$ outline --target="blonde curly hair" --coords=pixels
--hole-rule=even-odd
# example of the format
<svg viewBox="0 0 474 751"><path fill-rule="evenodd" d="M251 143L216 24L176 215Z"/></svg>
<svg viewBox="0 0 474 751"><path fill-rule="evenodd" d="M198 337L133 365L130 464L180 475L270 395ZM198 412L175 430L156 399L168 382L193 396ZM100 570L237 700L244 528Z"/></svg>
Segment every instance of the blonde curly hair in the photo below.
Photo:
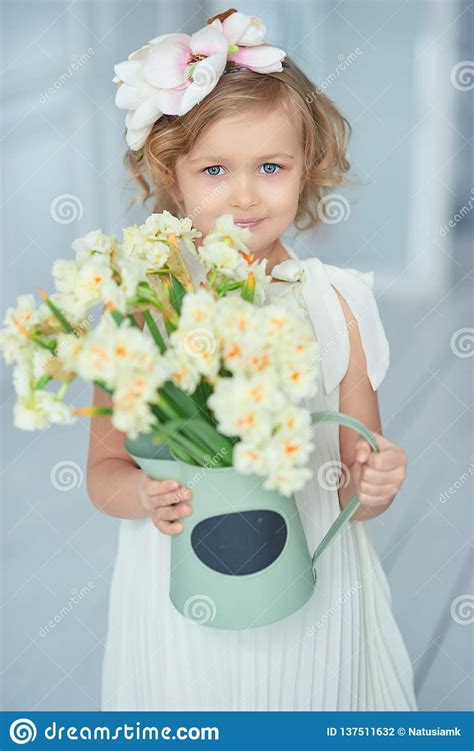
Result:
<svg viewBox="0 0 474 751"><path fill-rule="evenodd" d="M350 124L330 98L314 85L287 54L282 72L263 74L247 70L238 70L222 75L214 89L198 104L183 116L163 116L156 121L143 147L138 151L127 150L123 161L131 176L129 181L136 181L143 190L142 194L130 201L129 207L140 199L149 213L148 202L153 201L151 212L160 213L166 209L176 216L183 215L183 208L174 198L172 188L175 183L175 166L178 158L189 153L205 128L219 119L256 106L268 111L281 104L290 114L299 111L301 117L304 154L303 181L294 223L298 230L313 229L321 220L318 206L324 195L343 182L352 183L345 175L351 167L346 154L352 129Z"/></svg>

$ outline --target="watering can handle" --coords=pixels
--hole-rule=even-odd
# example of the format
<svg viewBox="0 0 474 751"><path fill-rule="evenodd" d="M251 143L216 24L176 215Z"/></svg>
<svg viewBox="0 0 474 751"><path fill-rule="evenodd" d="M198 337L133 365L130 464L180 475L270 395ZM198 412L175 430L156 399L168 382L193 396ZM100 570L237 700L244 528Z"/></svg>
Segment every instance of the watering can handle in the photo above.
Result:
<svg viewBox="0 0 474 751"><path fill-rule="evenodd" d="M317 547L312 558L312 571L315 583L317 578L316 569L316 562L338 533L356 512L361 504L359 498L355 495L346 505L332 525ZM315 424L326 422L334 422L357 430L360 436L366 439L372 451L377 452L378 448L374 436L365 426L362 422L350 416L339 412L322 411L317 413L312 413L312 422Z"/></svg>

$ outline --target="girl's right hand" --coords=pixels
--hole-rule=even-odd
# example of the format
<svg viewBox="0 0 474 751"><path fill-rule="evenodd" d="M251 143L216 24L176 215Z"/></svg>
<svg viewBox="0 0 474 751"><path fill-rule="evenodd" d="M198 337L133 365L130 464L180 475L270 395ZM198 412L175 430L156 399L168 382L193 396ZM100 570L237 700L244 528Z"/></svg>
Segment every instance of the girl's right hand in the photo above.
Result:
<svg viewBox="0 0 474 751"><path fill-rule="evenodd" d="M187 516L193 512L189 502L192 497L192 490L185 486L180 487L178 482L174 480L161 481L152 479L141 470L138 480L138 492L141 503L151 518L155 526L164 534L173 535L181 533L184 527L178 519L182 516Z"/></svg>

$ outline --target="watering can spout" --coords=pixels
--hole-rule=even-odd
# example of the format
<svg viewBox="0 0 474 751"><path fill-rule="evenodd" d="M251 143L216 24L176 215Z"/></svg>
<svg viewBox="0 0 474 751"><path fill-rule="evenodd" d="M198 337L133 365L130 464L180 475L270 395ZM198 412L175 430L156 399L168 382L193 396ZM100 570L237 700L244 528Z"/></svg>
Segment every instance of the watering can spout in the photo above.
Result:
<svg viewBox="0 0 474 751"><path fill-rule="evenodd" d="M356 512L360 506L360 499L355 495L346 505L318 545L312 557L312 573L315 584L317 580L316 563L319 558L338 533ZM311 420L314 425L330 422L352 428L358 432L369 444L372 451L377 452L378 448L377 444L373 435L362 422L351 416L346 414L334 411L323 411L312 413Z"/></svg>

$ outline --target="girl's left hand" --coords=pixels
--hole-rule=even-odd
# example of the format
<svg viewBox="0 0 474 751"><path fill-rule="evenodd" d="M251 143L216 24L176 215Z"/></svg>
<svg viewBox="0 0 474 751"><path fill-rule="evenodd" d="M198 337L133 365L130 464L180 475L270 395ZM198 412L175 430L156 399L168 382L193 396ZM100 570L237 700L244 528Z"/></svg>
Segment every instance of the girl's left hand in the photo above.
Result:
<svg viewBox="0 0 474 751"><path fill-rule="evenodd" d="M363 506L367 509L381 513L381 507L388 508L394 499L406 477L407 461L407 456L403 449L383 436L377 433L372 433L380 451L374 453L365 439L359 438L355 446L355 460L350 469L351 475L356 488L356 492Z"/></svg>

